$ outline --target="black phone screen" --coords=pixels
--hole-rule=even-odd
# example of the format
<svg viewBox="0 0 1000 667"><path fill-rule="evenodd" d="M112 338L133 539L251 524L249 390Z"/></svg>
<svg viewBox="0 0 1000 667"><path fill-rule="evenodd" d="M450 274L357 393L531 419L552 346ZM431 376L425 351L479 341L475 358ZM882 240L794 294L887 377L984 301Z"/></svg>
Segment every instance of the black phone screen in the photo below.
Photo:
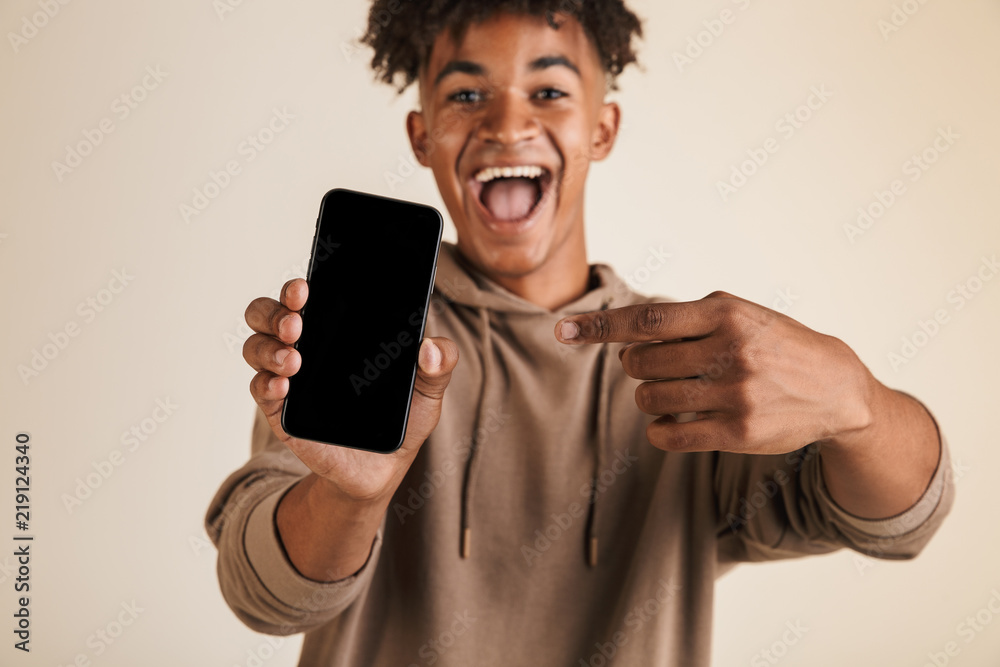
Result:
<svg viewBox="0 0 1000 667"><path fill-rule="evenodd" d="M321 204L308 275L309 295L301 314L304 327L295 346L301 356L301 369L291 378L282 414L282 428L293 437L353 448L388 453L399 448L405 434L417 365L417 356L424 329L443 228L441 215L432 207L337 188L326 193Z"/></svg>

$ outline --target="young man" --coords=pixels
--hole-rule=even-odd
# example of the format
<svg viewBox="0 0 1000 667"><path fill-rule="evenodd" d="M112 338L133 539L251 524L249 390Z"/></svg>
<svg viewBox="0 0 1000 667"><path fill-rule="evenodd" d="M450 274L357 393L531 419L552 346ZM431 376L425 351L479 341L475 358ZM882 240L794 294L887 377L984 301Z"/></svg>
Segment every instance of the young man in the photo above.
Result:
<svg viewBox="0 0 1000 667"><path fill-rule="evenodd" d="M827 552L845 546L883 558L911 558L927 543L951 505L947 451L929 414L915 399L880 385L846 345L779 314L723 292L690 303L665 303L631 292L607 265L587 263L584 240L584 186L590 162L609 155L619 127L620 108L604 99L609 82L635 58L630 44L640 22L618 0L401 3L376 0L366 41L376 50L373 64L386 82L419 83L420 106L405 122L416 159L433 171L459 240L443 247L405 444L390 456L291 439L278 423L288 378L298 370L297 339L308 288L302 279L285 284L280 302L257 298L246 311L254 331L243 352L256 372L250 390L259 405L250 461L222 485L205 520L219 551L219 575L224 596L237 615L256 631L305 634L302 665L595 665L708 664L714 580L735 563Z"/></svg>

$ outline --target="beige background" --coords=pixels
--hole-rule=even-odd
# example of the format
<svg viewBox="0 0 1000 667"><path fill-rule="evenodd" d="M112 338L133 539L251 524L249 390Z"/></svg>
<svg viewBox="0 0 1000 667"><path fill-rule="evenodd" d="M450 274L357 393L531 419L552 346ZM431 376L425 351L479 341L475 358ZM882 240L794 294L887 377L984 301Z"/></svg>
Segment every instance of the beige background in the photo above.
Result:
<svg viewBox="0 0 1000 667"><path fill-rule="evenodd" d="M95 665L252 665L262 655L267 667L295 664L299 639L287 638L276 649L240 624L221 600L214 575L215 555L201 528L204 509L221 480L246 459L253 404L246 387L252 374L240 357L243 309L254 296L274 293L288 277L303 274L319 198L331 187L349 187L441 205L429 173L411 170L402 121L414 98L371 83L366 53L349 46L364 23L365 3L211 0L70 2L49 20L36 0L6 0L0 8L3 123L0 132L0 286L4 315L0 348L0 465L5 490L0 501L0 615L0 664L65 665L81 655ZM904 2L914 15L885 37L878 26L895 10L890 0L807 3L786 0L662 4L644 0L633 5L647 19L642 72L630 71L620 83L625 125L617 149L590 179L588 218L591 261L607 261L643 291L689 300L721 288L769 306L790 290L786 311L809 326L845 339L884 382L918 395L932 407L950 440L959 469L955 512L919 559L905 563L876 562L844 552L806 560L740 568L719 582L714 642L716 666L771 664L759 653L775 644L785 665L920 665L955 641L948 665L987 666L1000 661L1000 622L986 606L1000 585L1000 542L995 515L1000 478L996 432L1000 279L987 282L960 310L947 296L1000 250L998 105L1000 101L1000 4L991 0ZM13 446L19 430L32 436L32 654L13 651ZM716 184L771 136L780 149L725 202ZM851 243L843 228L898 178L907 189L880 219ZM188 223L178 209L232 159L241 171ZM917 181L911 181L903 165L949 127L960 136ZM683 69L673 59L725 8L732 23ZM806 101L815 85L833 94L790 138L775 124ZM268 127L276 108L295 116L251 162L240 144ZM61 180L51 166L90 132L99 145ZM96 637L133 601L142 611L109 646ZM67 508L64 500L97 469L113 470L82 502ZM895 370L888 357L915 335L923 347ZM126 117L118 99L145 79L149 88ZM948 321L925 341L919 325L941 308ZM644 274L651 246L672 254L666 267ZM52 356L38 376L20 377L35 351ZM780 647L787 622L809 628L793 646ZM120 434L145 422L146 441L126 446ZM158 399L178 406L163 423L152 422ZM993 622L970 634L959 625L978 613ZM115 270L132 277L125 288L113 280ZM23 31L31 38L14 45L9 34ZM391 189L385 173L403 177Z"/></svg>

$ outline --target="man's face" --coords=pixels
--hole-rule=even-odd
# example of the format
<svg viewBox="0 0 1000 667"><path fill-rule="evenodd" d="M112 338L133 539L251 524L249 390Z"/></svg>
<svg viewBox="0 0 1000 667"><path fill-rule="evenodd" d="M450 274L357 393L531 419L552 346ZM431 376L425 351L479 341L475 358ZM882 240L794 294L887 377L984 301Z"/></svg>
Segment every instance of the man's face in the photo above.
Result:
<svg viewBox="0 0 1000 667"><path fill-rule="evenodd" d="M575 260L571 253L583 254L584 185L590 161L602 159L612 149L620 114L614 103L604 103L605 79L597 51L575 18L559 16L560 29L553 29L544 18L525 15L500 14L482 23L469 26L460 44L453 41L447 30L438 36L419 81L422 111L409 113L407 125L414 150L422 165L430 167L458 233L458 246L465 256L486 273L520 278L551 261Z"/></svg>

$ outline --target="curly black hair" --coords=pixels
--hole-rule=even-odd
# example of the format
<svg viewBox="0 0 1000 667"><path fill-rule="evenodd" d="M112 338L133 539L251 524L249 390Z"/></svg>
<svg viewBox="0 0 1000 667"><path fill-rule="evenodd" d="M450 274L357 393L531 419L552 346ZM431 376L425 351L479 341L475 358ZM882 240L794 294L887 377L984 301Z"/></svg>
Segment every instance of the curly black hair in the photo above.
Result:
<svg viewBox="0 0 1000 667"><path fill-rule="evenodd" d="M559 13L575 17L596 47L611 89L616 89L615 80L627 65L638 61L632 45L633 36L642 37L641 20L619 0L374 0L369 13L367 32L359 40L374 50L371 66L380 81L397 87L400 93L417 79L421 68L425 65L435 40L442 30L449 29L454 40L459 41L470 24L481 22L500 12L544 16L553 29L559 27L554 15Z"/></svg>

